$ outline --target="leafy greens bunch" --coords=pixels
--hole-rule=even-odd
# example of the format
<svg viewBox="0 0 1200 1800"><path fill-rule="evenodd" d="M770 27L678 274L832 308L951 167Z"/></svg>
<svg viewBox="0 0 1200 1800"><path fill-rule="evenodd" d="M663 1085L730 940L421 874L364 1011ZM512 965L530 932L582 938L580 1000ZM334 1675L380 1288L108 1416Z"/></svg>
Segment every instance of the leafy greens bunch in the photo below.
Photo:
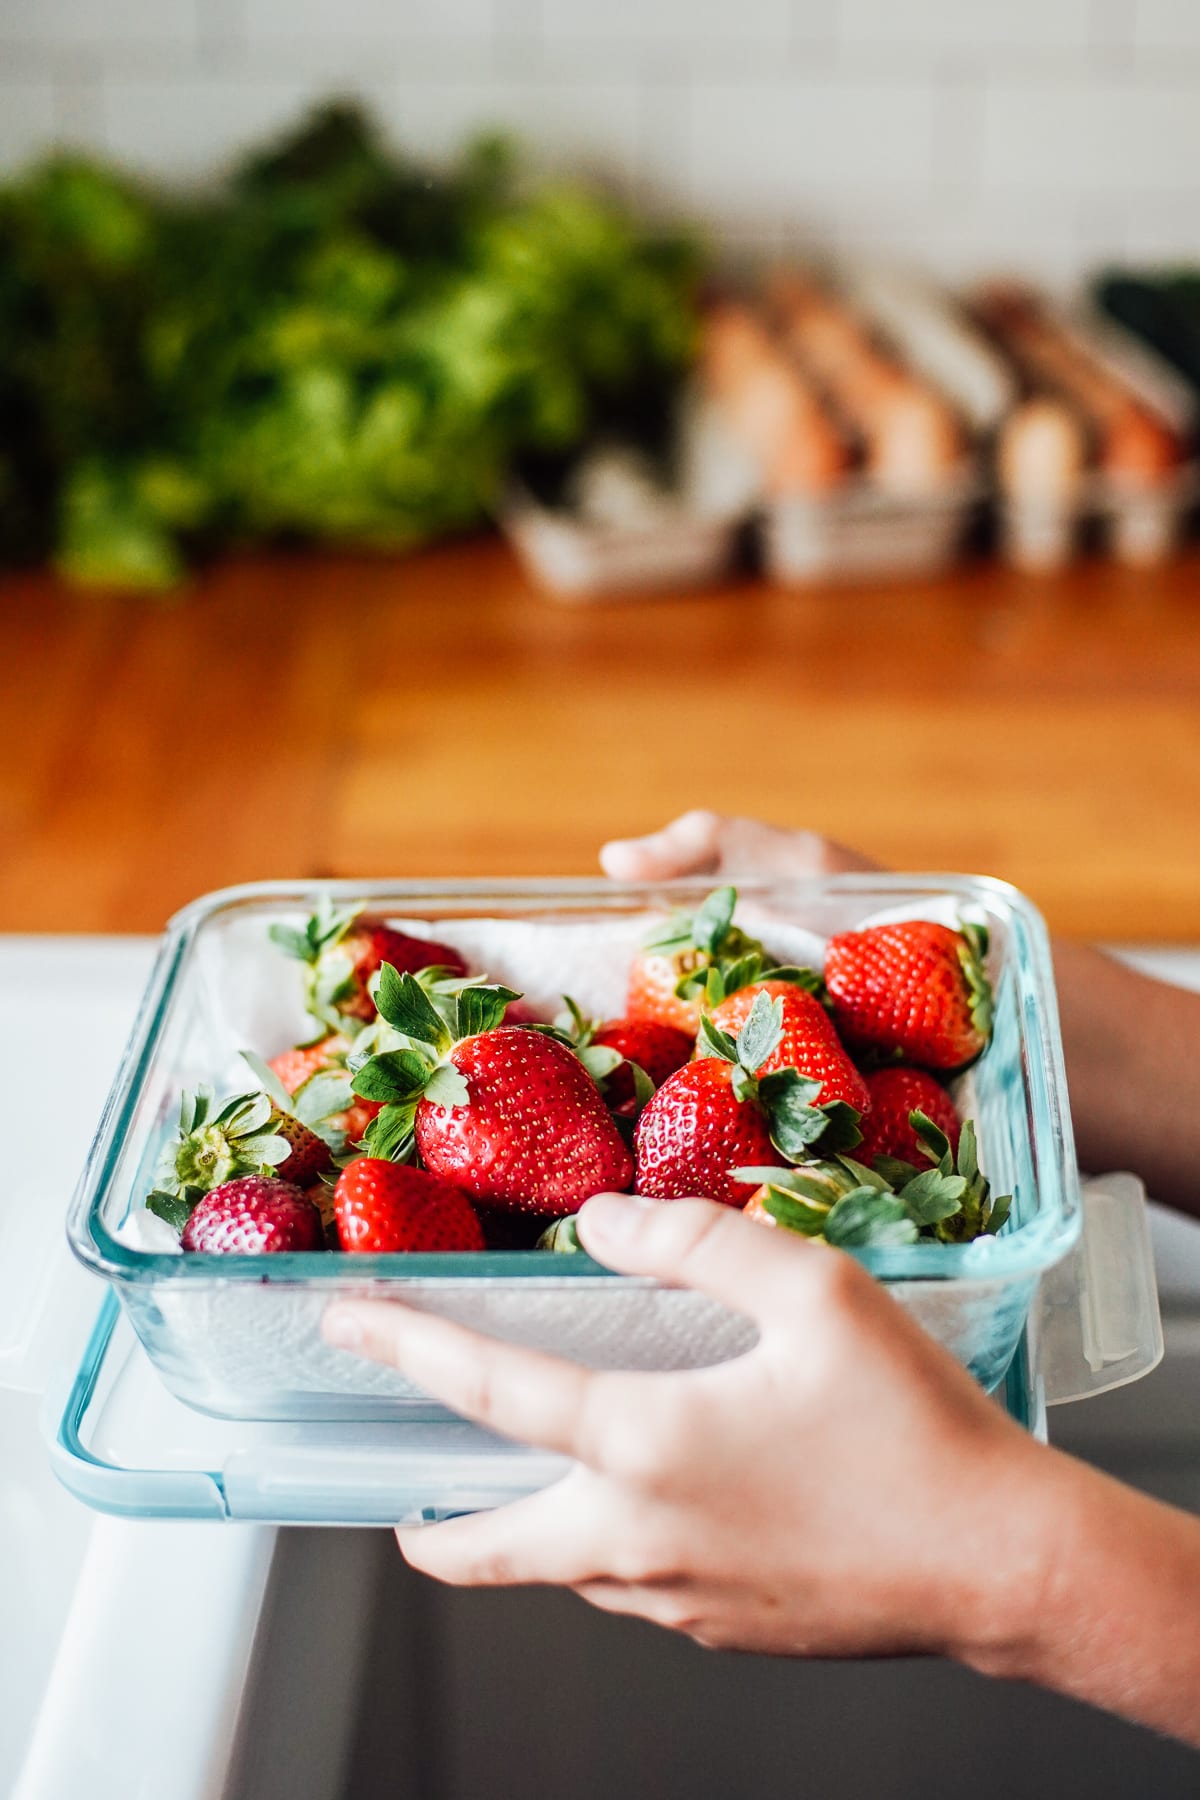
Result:
<svg viewBox="0 0 1200 1800"><path fill-rule="evenodd" d="M224 186L198 197L151 190L82 158L53 158L0 191L0 558L53 557L68 576L84 582L154 589L176 584L193 558L232 543L299 540L396 550L475 523L492 503L515 460L561 457L598 431L630 430L666 410L694 345L696 253L687 241L646 236L612 203L578 187L526 189L504 144L485 140L439 177L390 153L355 108L330 106L280 145L247 158Z"/></svg>

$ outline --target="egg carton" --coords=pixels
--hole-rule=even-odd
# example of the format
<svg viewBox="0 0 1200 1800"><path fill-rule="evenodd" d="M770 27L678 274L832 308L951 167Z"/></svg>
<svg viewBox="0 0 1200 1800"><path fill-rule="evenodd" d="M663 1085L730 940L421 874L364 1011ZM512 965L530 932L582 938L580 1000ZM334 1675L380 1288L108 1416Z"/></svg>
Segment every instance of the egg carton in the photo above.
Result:
<svg viewBox="0 0 1200 1800"><path fill-rule="evenodd" d="M1017 567L1033 571L1051 571L1072 562L1090 538L1115 560L1130 567L1146 568L1159 565L1177 553L1192 521L1200 485L1200 463L1192 458L1161 478L1144 482L1091 470L1064 497L1041 500L997 494L996 508L1001 554ZM1195 401L1190 389L1160 357L1125 328L1087 306L1050 311L1057 328L1074 347L1125 384L1134 397L1186 438L1195 430Z"/></svg>
<svg viewBox="0 0 1200 1800"><path fill-rule="evenodd" d="M831 582L919 578L945 572L962 557L989 491L979 447L985 434L995 427L1016 394L1010 372L995 351L931 282L899 270L846 262L824 270L825 280L864 321L888 341L909 368L926 379L955 409L968 431L968 448L939 481L902 490L865 475L852 475L825 496L764 496L759 482L753 497L764 569L769 578L789 587ZM702 453L715 464L721 452L711 446ZM720 432L719 418L708 425L715 438Z"/></svg>

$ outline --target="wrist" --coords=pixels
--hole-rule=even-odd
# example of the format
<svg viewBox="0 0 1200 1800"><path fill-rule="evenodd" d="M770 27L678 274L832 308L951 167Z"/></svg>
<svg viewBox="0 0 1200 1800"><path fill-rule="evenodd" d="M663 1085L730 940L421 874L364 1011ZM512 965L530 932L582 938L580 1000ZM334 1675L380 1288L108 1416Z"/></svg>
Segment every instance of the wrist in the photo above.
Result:
<svg viewBox="0 0 1200 1800"><path fill-rule="evenodd" d="M1058 1628L1057 1590L1068 1543L1077 1532L1086 1503L1078 1491L1078 1477L1089 1473L1066 1457L1021 1434L992 1465L976 1505L980 1510L973 1557L965 1578L947 1654L982 1674L1009 1679L1038 1679L1052 1657Z"/></svg>

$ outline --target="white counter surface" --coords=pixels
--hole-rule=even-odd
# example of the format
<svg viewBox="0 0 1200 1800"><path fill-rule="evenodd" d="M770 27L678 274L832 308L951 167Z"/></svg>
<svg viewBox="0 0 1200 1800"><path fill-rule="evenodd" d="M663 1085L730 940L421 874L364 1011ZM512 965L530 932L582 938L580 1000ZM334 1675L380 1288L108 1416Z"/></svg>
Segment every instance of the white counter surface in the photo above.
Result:
<svg viewBox="0 0 1200 1800"><path fill-rule="evenodd" d="M0 1219L0 1524L0 1792L23 1800L214 1800L222 1794L237 1713L276 1536L270 1529L154 1525L98 1517L65 1492L50 1473L38 1425L40 1390L94 1316L102 1289L66 1252L62 1221L155 950L149 939L0 939L0 1055L7 1189Z"/></svg>

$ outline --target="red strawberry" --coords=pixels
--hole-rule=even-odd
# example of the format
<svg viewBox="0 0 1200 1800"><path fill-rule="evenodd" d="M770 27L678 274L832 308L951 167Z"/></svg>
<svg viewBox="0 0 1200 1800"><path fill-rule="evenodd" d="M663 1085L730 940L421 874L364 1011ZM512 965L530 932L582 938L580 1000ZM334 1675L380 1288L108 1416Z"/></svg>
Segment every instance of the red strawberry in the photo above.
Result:
<svg viewBox="0 0 1200 1800"><path fill-rule="evenodd" d="M333 1115L329 1121L330 1125L343 1132L346 1144L356 1145L362 1142L371 1123L382 1109L382 1102L363 1099L356 1096L345 1113Z"/></svg>
<svg viewBox="0 0 1200 1800"><path fill-rule="evenodd" d="M511 1026L532 1026L543 1022L542 1017L537 1010L521 998L508 1004L505 1014L505 1024Z"/></svg>
<svg viewBox="0 0 1200 1800"><path fill-rule="evenodd" d="M305 1196L316 1209L320 1217L323 1235L326 1246L332 1249L338 1247L336 1224L334 1212L334 1187L325 1181L319 1180L304 1188Z"/></svg>
<svg viewBox="0 0 1200 1800"><path fill-rule="evenodd" d="M628 1185L633 1162L592 1079L575 1053L551 1034L502 1024L507 1003L520 996L502 987L467 986L456 996L453 1029L414 977L384 967L378 993L380 1016L417 1047L372 1055L354 1077L354 1089L365 1098L386 1102L368 1134L369 1153L400 1161L414 1139L426 1166L485 1205L547 1215L569 1214L594 1192Z"/></svg>
<svg viewBox="0 0 1200 1800"><path fill-rule="evenodd" d="M290 1048L268 1060L268 1065L289 1095L294 1096L299 1088L314 1074L345 1066L345 1056L350 1047L348 1039L339 1033L329 1033L317 1040Z"/></svg>
<svg viewBox="0 0 1200 1800"><path fill-rule="evenodd" d="M269 1060L268 1066L288 1093L295 1097L299 1091L315 1074L345 1073L349 1041L339 1033L331 1033L313 1043L296 1046ZM355 1096L347 1110L327 1115L318 1121L324 1129L341 1133L346 1143L353 1145L361 1141L370 1123L380 1110L380 1103L364 1100Z"/></svg>
<svg viewBox="0 0 1200 1800"><path fill-rule="evenodd" d="M988 1044L992 1024L992 993L984 968L988 937L984 927L969 925L959 932L930 921L910 920L833 936L827 948L825 976L839 1033L852 1048L903 1055L906 1060L934 1070L955 1070L974 1060Z"/></svg>
<svg viewBox="0 0 1200 1800"><path fill-rule="evenodd" d="M696 1036L709 970L720 982L729 968L744 958L758 957L757 965L745 972L738 986L763 971L762 946L732 923L736 900L736 889L726 886L711 893L694 915L677 914L655 932L633 961L629 972L626 1011L630 1017L648 1019ZM676 992L681 983L689 990L683 994Z"/></svg>
<svg viewBox="0 0 1200 1800"><path fill-rule="evenodd" d="M191 1201L241 1175L270 1175L303 1186L315 1179L331 1162L330 1149L318 1135L278 1103L288 1098L280 1088L276 1099L261 1091L233 1096L218 1107L209 1089L182 1095L178 1133L165 1148L156 1173L156 1190Z"/></svg>
<svg viewBox="0 0 1200 1800"><path fill-rule="evenodd" d="M292 1183L301 1188L307 1187L330 1165L331 1157L329 1147L322 1138L292 1114L273 1107L268 1128L271 1133L286 1140L291 1147L288 1157L275 1165L275 1172L281 1180Z"/></svg>
<svg viewBox="0 0 1200 1800"><path fill-rule="evenodd" d="M458 951L447 945L402 933L376 914L351 909L339 911L324 902L302 931L280 925L270 927L270 936L279 948L307 965L306 999L310 1014L336 1030L344 1020L374 1020L376 1009L367 985L385 962L402 972L415 972L435 965L459 976L467 975L467 967Z"/></svg>
<svg viewBox="0 0 1200 1800"><path fill-rule="evenodd" d="M689 1064L670 1077L646 1105L636 1131L636 1192L654 1198L706 1197L734 1206L743 1206L752 1187L734 1180L728 1171L736 1167L784 1166L784 1159L772 1142L769 1124L763 1112L750 1100L739 1100L733 1090L734 1067L715 1057Z"/></svg>
<svg viewBox="0 0 1200 1800"><path fill-rule="evenodd" d="M643 1017L615 1019L592 1030L590 1043L614 1050L626 1060L604 1079L605 1096L612 1111L622 1116L632 1116L637 1106L633 1073L627 1064L635 1063L646 1073L657 1088L692 1058L695 1047L694 1037L690 1033L652 1019Z"/></svg>
<svg viewBox="0 0 1200 1800"><path fill-rule="evenodd" d="M843 1047L825 1006L806 988L787 981L765 980L739 990L715 1008L711 1016L714 1024L734 1038L745 1023L759 993L782 1002L782 1031L779 1043L757 1070L760 1076L788 1066L821 1083L820 1101L842 1100L862 1115L868 1111L869 1097L866 1085Z"/></svg>
<svg viewBox="0 0 1200 1800"><path fill-rule="evenodd" d="M701 1026L703 1057L674 1073L646 1105L636 1130L637 1192L657 1198L700 1196L743 1207L756 1184L733 1179L732 1169L779 1166L810 1154L818 1141L829 1147L858 1143L857 1112L838 1100L815 1106L819 1085L788 1066L764 1072L784 1034L783 1000L763 992L756 996L735 1041L706 1017Z"/></svg>
<svg viewBox="0 0 1200 1800"><path fill-rule="evenodd" d="M922 1111L946 1136L956 1154L961 1126L951 1097L931 1075L921 1070L893 1065L868 1074L865 1081L870 1094L870 1107L863 1129L863 1142L856 1152L858 1162L871 1166L875 1157L887 1156L922 1168L925 1158L920 1141L908 1118L913 1111Z"/></svg>
<svg viewBox="0 0 1200 1800"><path fill-rule="evenodd" d="M321 1223L317 1210L294 1183L272 1178L250 1175L226 1182L199 1200L183 1228L180 1245L187 1252L257 1254L320 1250L323 1246Z"/></svg>
<svg viewBox="0 0 1200 1800"><path fill-rule="evenodd" d="M696 952L667 953L642 950L631 965L626 996L626 1008L629 1016L656 1023L695 1037L701 1012L700 997L684 998L675 993L677 986L683 977L704 967Z"/></svg>
<svg viewBox="0 0 1200 1800"><path fill-rule="evenodd" d="M594 1192L627 1188L632 1174L632 1158L611 1120L596 1086L574 1053L552 1038L521 1027L502 1027L459 1041L449 1053L448 1061L465 1083L464 1101L447 1108L422 1098L414 1122L417 1144L425 1165L487 1204L554 1216L572 1213Z"/></svg>
<svg viewBox="0 0 1200 1800"><path fill-rule="evenodd" d="M367 991L367 984L385 961L401 972L413 973L431 966L442 967L457 976L466 976L467 967L460 954L450 946L401 933L377 916L365 913L360 915L338 941L337 952L351 961L351 991L338 1002L338 1011L369 1021L375 1017L375 1004Z"/></svg>
<svg viewBox="0 0 1200 1800"><path fill-rule="evenodd" d="M343 1251L361 1253L477 1251L485 1248L484 1230L462 1190L421 1169L376 1158L360 1157L344 1168L333 1194L339 1244Z"/></svg>

